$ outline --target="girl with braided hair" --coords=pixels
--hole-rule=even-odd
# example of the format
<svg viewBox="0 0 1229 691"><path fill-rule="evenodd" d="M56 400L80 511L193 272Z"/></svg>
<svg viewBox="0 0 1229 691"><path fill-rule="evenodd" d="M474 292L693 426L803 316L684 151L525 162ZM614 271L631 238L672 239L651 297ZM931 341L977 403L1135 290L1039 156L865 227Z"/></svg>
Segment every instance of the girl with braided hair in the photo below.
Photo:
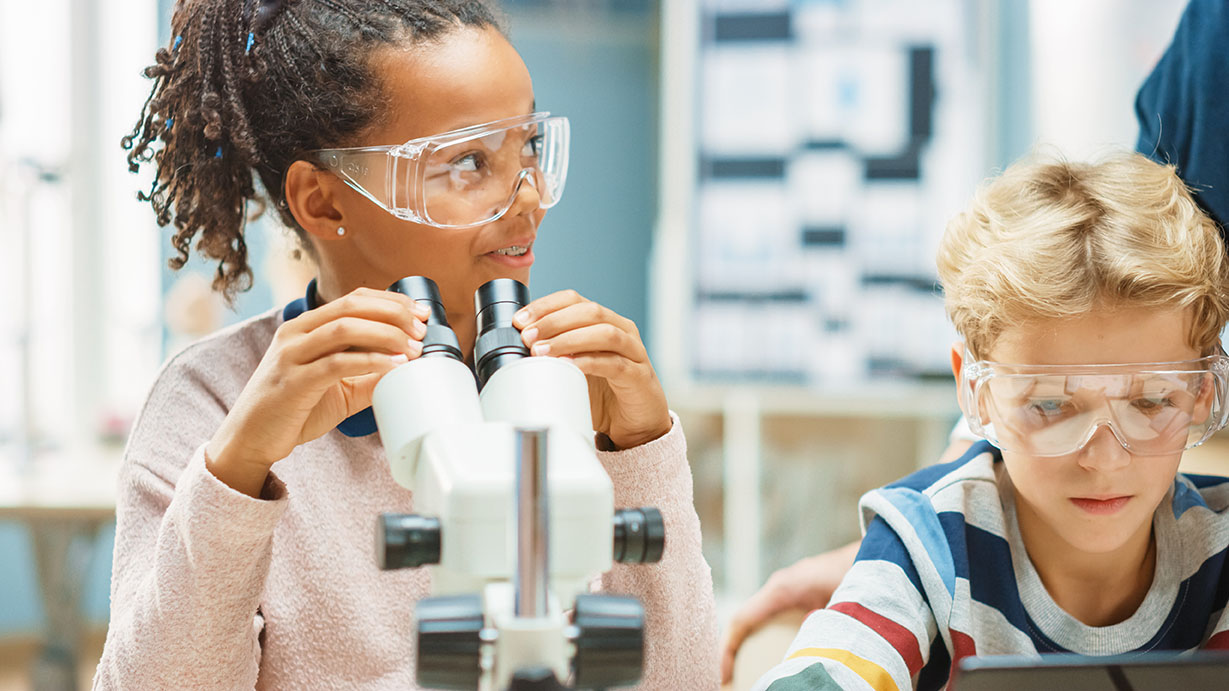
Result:
<svg viewBox="0 0 1229 691"><path fill-rule="evenodd" d="M223 330L177 355L163 368L133 429L120 475L110 628L95 683L97 689L216 688L415 688L414 605L431 591L428 574L422 570L378 571L372 560L376 516L383 511L412 511L412 497L392 479L370 412L372 391L380 376L421 353L427 313L410 299L383 289L406 275L433 277L461 344L473 344L474 290L494 277L528 280L539 223L562 191L566 169L567 121L536 110L530 74L481 0L181 0L171 21L174 38L147 70L154 87L132 134L124 139L132 169L153 165L154 186L142 193L163 225L173 225L174 267L182 267L192 250L219 263L213 286L229 298L251 285L243 230L251 214L272 207L319 267L305 298ZM660 564L615 568L601 577L602 589L639 596L646 608L645 689L716 689L716 627L710 571L702 558L684 438L632 322L568 290L531 302L516 317L533 354L568 357L588 376L600 460L613 479L616 506L659 506L670 537ZM388 157L413 165L386 177Z"/></svg>

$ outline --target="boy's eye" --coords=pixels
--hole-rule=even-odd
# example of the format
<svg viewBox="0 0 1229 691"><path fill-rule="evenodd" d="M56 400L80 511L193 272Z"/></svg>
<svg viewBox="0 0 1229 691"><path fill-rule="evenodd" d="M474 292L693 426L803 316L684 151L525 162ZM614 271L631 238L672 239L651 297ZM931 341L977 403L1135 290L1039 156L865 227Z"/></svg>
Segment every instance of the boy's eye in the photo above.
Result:
<svg viewBox="0 0 1229 691"><path fill-rule="evenodd" d="M1033 415L1045 419L1050 419L1069 413L1072 407L1069 401L1062 399L1036 399L1027 402L1025 406L1026 410Z"/></svg>
<svg viewBox="0 0 1229 691"><path fill-rule="evenodd" d="M1139 397L1132 400L1131 405L1137 410L1146 414L1154 415L1165 409L1173 407L1174 403L1170 397Z"/></svg>

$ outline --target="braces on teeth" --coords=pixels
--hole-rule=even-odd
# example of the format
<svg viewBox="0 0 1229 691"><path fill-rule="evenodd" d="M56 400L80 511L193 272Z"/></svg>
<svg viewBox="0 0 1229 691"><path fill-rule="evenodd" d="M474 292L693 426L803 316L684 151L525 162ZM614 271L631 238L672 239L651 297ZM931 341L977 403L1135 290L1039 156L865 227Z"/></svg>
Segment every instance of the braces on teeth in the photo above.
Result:
<svg viewBox="0 0 1229 691"><path fill-rule="evenodd" d="M512 246L510 247L497 250L494 253L508 256L522 256L529 250L528 246Z"/></svg>

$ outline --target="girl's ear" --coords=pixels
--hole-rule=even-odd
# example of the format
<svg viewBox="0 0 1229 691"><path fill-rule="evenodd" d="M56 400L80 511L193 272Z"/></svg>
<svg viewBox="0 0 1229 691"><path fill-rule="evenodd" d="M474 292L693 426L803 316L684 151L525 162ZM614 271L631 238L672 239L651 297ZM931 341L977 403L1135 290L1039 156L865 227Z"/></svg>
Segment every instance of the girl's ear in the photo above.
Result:
<svg viewBox="0 0 1229 691"><path fill-rule="evenodd" d="M287 206L301 228L316 240L336 240L339 236L337 232L338 227L343 225L341 211L338 207L335 186L343 183L334 176L305 161L300 160L292 163L287 172L284 185Z"/></svg>

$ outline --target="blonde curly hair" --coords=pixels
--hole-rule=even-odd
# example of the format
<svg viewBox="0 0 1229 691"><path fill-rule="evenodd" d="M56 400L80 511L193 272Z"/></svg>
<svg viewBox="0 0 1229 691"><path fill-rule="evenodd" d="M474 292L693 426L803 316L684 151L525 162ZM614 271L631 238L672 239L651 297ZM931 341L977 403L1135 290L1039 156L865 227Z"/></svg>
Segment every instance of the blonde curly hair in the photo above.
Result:
<svg viewBox="0 0 1229 691"><path fill-rule="evenodd" d="M1077 163L1050 156L1032 156L1014 164L979 188L968 209L949 221L936 258L948 315L974 357L985 358L1005 328L1039 319L1064 318L1116 306L1193 308L1189 344L1207 354L1215 350L1229 314L1229 262L1217 225L1200 210L1172 166L1163 166L1135 153L1119 153L1094 163Z"/></svg>

